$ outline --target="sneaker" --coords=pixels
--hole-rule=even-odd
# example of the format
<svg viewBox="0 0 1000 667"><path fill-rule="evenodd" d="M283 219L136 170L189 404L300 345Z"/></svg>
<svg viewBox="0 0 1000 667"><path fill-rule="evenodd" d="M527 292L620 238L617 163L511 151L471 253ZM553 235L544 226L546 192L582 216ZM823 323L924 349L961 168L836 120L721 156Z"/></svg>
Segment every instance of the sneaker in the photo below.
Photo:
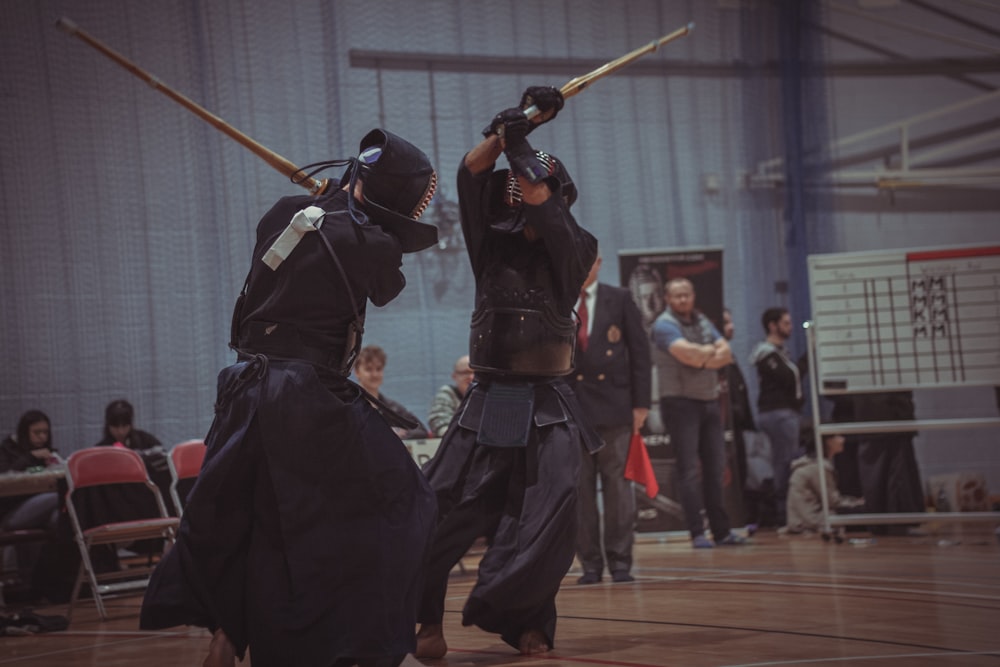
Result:
<svg viewBox="0 0 1000 667"><path fill-rule="evenodd" d="M726 537L719 541L717 541L717 546L742 546L748 544L748 540L745 538L734 533L730 532Z"/></svg>
<svg viewBox="0 0 1000 667"><path fill-rule="evenodd" d="M613 582L618 583L623 583L634 582L635 580L633 576L631 576L629 572L624 570L612 572L612 578Z"/></svg>
<svg viewBox="0 0 1000 667"><path fill-rule="evenodd" d="M597 572L585 572L577 581L577 585L588 585L600 583L602 579L601 573Z"/></svg>
<svg viewBox="0 0 1000 667"><path fill-rule="evenodd" d="M710 539L703 535L698 535L692 538L692 544L693 548L700 549L709 549L714 547L715 545Z"/></svg>

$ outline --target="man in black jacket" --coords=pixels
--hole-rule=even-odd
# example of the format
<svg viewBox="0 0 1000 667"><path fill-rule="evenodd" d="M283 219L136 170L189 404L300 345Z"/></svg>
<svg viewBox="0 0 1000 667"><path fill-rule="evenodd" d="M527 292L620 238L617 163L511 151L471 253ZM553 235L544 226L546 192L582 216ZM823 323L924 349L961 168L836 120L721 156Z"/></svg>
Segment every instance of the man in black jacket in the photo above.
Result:
<svg viewBox="0 0 1000 667"><path fill-rule="evenodd" d="M582 451L579 497L577 556L584 568L578 584L600 583L605 563L614 582L634 581L631 575L636 509L632 483L623 477L632 434L639 432L648 414L651 401L651 375L650 348L640 313L628 289L601 283L597 280L602 261L599 254L586 280L576 308L580 323L575 361L574 390L582 407L606 445L596 452ZM603 549L600 513L598 509L596 485L600 477L603 505Z"/></svg>
<svg viewBox="0 0 1000 667"><path fill-rule="evenodd" d="M759 382L757 426L760 430L767 434L771 444L775 501L779 524L784 526L786 501L791 462L797 456L800 432L800 415L803 402L801 374L804 369L805 359L798 363L792 360L785 346L792 333L792 321L787 309L778 306L764 310L761 321L766 334L765 340L758 343L751 354L751 361L757 370Z"/></svg>

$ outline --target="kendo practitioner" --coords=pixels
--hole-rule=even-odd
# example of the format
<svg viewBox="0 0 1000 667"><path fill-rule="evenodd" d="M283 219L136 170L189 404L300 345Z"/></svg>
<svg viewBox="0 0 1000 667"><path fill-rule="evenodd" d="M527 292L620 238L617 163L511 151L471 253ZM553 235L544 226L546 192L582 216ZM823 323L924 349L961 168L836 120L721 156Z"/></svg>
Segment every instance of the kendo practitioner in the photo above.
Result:
<svg viewBox="0 0 1000 667"><path fill-rule="evenodd" d="M477 581L463 609L463 623L494 633L524 654L545 652L553 646L556 622L555 595L574 558L577 486L581 445L596 452L601 440L580 419L581 409L564 376L572 371L576 328L572 310L597 252L597 239L578 226L569 210L578 193L564 166L553 156L534 151L526 139L529 130L556 116L564 101L556 88L531 87L523 94L520 106L500 112L483 132L485 139L465 156L458 172L457 185L462 227L476 284L476 302L471 321L470 364L476 375L434 458L423 466L439 504L438 523L428 563L427 578L419 618L416 657L437 658L447 653L442 624L449 572L479 536L485 536L489 545L479 565ZM494 163L503 151L512 168L494 171ZM533 105L542 112L530 121L524 111Z"/></svg>
<svg viewBox="0 0 1000 667"><path fill-rule="evenodd" d="M331 166L348 166L339 188L323 194L282 197L259 222L251 269L234 313L232 345L238 353L238 362L220 372L215 419L206 438L207 454L198 479L189 496L176 543L155 570L145 596L139 625L150 630L184 624L207 627L214 634L203 666L231 665L249 648L253 667L395 666L412 650L424 558L436 515L435 496L407 450L361 388L347 379L360 346L367 301L383 307L403 290L402 253L418 251L436 243L437 228L417 221L436 188L436 175L425 154L388 130L374 129L361 140L359 157L313 165L313 174Z"/></svg>

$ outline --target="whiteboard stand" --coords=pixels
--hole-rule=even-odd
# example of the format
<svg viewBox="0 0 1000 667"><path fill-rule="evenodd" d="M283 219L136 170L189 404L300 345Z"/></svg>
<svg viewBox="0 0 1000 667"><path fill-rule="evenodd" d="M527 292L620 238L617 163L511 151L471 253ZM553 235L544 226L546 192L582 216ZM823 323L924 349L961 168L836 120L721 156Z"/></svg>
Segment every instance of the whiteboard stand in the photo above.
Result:
<svg viewBox="0 0 1000 667"><path fill-rule="evenodd" d="M820 466L819 484L821 495L824 538L834 534L833 526L908 524L936 521L1000 521L1000 512L945 512L923 513L877 513L831 514L827 496L826 476L823 472L823 435L834 434L849 435L871 433L909 432L913 431L977 427L1000 428L1000 418L936 419L899 421L843 422L822 423L819 402L819 396L815 359L815 324L808 321L805 325L807 333L809 365L810 370L809 379L811 395L814 430L815 448Z"/></svg>
<svg viewBox="0 0 1000 667"><path fill-rule="evenodd" d="M819 396L843 394L975 386L1000 386L1000 246L996 245L983 244L958 247L813 255L808 258L810 291L813 320L806 323L810 387L817 457L819 461L824 536L830 536L833 526L925 523L929 521L1000 521L1000 512L962 512L874 514L830 514L824 470L822 435L903 432L976 427L1000 429L1000 418L972 418L832 423L821 423Z"/></svg>

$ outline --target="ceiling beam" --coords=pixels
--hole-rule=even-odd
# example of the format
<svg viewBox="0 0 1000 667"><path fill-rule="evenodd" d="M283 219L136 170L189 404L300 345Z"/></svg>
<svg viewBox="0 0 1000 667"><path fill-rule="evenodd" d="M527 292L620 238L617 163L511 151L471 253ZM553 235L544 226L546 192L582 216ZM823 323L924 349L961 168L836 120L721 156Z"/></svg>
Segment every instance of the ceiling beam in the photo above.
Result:
<svg viewBox="0 0 1000 667"><path fill-rule="evenodd" d="M365 50L352 49L348 52L350 65L355 68L380 70L492 74L563 74L570 77L593 70L607 62L594 59L486 56L477 55ZM1000 73L1000 57L909 60L899 61L864 61L821 64L819 74L835 77L884 77L971 74L976 73ZM634 63L616 73L616 76L665 76L735 78L764 75L779 76L779 65L771 60L758 65L739 61L713 63L664 59Z"/></svg>

